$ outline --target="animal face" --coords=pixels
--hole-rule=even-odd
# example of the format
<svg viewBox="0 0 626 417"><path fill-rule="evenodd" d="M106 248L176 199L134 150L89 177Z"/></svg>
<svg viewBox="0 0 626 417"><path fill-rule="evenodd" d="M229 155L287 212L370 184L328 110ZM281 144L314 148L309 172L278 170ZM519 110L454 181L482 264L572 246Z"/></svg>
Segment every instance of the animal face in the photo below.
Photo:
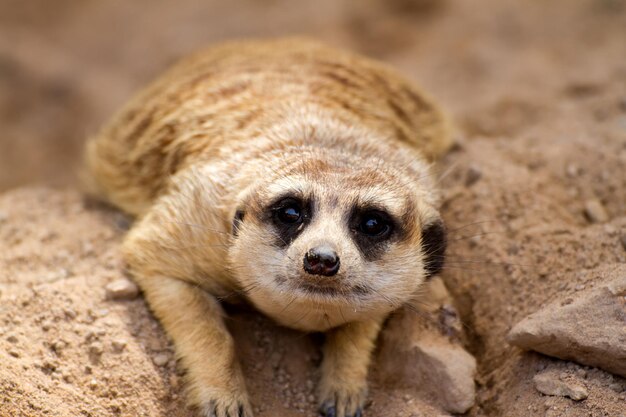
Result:
<svg viewBox="0 0 626 417"><path fill-rule="evenodd" d="M341 313L347 321L362 314L384 313L396 308L414 296L423 281L441 268L445 246L444 228L437 212L428 204L420 199L416 184L394 169L370 164L337 155L306 155L306 157L277 168L266 179L259 181L242 201L234 216L233 225L234 243L230 252L230 261L236 278L260 310L286 324L297 310L315 309L319 311Z"/></svg>

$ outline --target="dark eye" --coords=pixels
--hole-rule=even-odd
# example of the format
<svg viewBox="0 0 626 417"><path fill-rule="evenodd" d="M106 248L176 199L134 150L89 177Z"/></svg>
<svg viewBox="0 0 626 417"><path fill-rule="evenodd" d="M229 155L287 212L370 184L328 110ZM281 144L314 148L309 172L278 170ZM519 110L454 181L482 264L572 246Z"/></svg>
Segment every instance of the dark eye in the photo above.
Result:
<svg viewBox="0 0 626 417"><path fill-rule="evenodd" d="M302 208L299 202L293 199L289 199L280 203L274 212L274 216L275 220L281 223L286 224L293 224L300 223L303 219L302 212Z"/></svg>
<svg viewBox="0 0 626 417"><path fill-rule="evenodd" d="M391 231L391 223L385 216L380 213L376 212L366 212L362 217L358 227L360 232L368 236L373 237L383 237L388 235Z"/></svg>

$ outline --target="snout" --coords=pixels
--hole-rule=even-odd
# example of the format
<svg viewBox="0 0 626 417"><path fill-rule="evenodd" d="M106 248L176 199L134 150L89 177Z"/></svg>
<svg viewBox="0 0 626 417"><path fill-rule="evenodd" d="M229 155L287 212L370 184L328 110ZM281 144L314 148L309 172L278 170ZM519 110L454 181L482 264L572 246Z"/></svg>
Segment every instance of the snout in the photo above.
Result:
<svg viewBox="0 0 626 417"><path fill-rule="evenodd" d="M338 273L340 266L340 260L338 255L334 249L328 245L321 245L311 249L305 254L303 262L304 270L308 273L313 275L332 276Z"/></svg>

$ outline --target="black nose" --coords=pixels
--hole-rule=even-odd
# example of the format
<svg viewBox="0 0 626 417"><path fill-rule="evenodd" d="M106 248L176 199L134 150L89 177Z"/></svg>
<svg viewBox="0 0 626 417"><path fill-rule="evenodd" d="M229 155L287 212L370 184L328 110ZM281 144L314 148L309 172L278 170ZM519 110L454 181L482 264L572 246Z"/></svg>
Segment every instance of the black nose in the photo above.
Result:
<svg viewBox="0 0 626 417"><path fill-rule="evenodd" d="M303 262L305 271L314 275L333 276L338 272L340 265L340 261L336 252L328 246L320 246L310 249L306 254Z"/></svg>

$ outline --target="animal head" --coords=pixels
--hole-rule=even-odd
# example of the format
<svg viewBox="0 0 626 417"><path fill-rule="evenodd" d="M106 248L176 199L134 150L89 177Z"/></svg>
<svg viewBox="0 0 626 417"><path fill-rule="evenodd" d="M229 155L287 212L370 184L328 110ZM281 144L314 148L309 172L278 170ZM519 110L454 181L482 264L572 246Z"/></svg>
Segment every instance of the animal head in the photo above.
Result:
<svg viewBox="0 0 626 417"><path fill-rule="evenodd" d="M413 155L388 155L395 164L389 164L390 158L356 156L352 153L304 145L292 150L281 150L280 158L268 154L267 161L273 161L271 170L264 170L240 196L232 216L233 243L229 254L234 276L248 292L249 298L263 310L268 305L284 306L291 303L322 309L336 306L353 307L354 311L368 314L393 310L413 297L424 281L441 269L446 243L444 226L434 204L432 187L427 166Z"/></svg>

